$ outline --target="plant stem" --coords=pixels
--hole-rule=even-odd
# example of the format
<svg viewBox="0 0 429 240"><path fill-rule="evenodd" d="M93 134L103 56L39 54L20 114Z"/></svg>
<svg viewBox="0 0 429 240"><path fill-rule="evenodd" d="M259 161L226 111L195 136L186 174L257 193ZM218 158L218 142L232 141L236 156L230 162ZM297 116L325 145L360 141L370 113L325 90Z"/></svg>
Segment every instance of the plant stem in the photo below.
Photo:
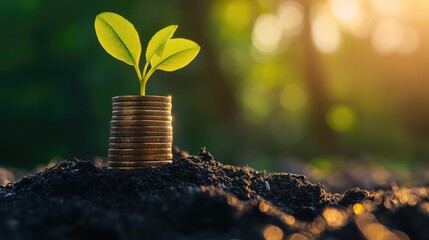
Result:
<svg viewBox="0 0 429 240"><path fill-rule="evenodd" d="M146 75L145 74L143 78L140 82L140 90L141 96L145 96L145 92L146 84L148 80L155 70L151 68ZM145 66L146 68L148 67L146 66ZM143 74L145 73L144 71Z"/></svg>
<svg viewBox="0 0 429 240"><path fill-rule="evenodd" d="M145 96L145 85L146 85L144 81L139 68L138 65L134 65L134 67L138 76L138 77L140 84L141 88L140 90L140 94L141 96Z"/></svg>
<svg viewBox="0 0 429 240"><path fill-rule="evenodd" d="M149 67L149 62L146 62L142 73L142 78L146 78L145 77L147 71L148 65Z"/></svg>
<svg viewBox="0 0 429 240"><path fill-rule="evenodd" d="M152 67L145 76L143 80L145 82L149 81L148 80L154 72L155 71Z"/></svg>
<svg viewBox="0 0 429 240"><path fill-rule="evenodd" d="M140 70L138 66L139 65L134 65L134 67L138 76L139 81L143 80L142 79L142 74L141 76Z"/></svg>
<svg viewBox="0 0 429 240"><path fill-rule="evenodd" d="M145 96L146 81L142 80L141 82L140 80L140 94L141 96Z"/></svg>

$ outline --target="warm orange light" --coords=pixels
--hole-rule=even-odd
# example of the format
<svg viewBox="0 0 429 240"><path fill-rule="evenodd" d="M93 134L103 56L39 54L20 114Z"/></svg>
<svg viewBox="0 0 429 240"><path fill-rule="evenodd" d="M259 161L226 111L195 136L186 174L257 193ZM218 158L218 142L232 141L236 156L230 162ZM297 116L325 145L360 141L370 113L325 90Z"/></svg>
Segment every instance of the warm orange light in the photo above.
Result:
<svg viewBox="0 0 429 240"><path fill-rule="evenodd" d="M263 233L263 235L265 240L281 240L283 237L283 232L279 227L272 225L268 225L264 228Z"/></svg>
<svg viewBox="0 0 429 240"><path fill-rule="evenodd" d="M264 213L268 211L270 208L270 207L267 203L263 202L262 201L259 205L259 207L260 211Z"/></svg>
<svg viewBox="0 0 429 240"><path fill-rule="evenodd" d="M285 224L292 225L296 222L295 217L294 217L290 215L286 215L282 217L283 221L287 223Z"/></svg>
<svg viewBox="0 0 429 240"><path fill-rule="evenodd" d="M337 228L341 227L346 223L347 219L347 218L346 214L341 211L334 208L326 208L323 212L323 214L322 214L328 226L332 228Z"/></svg>
<svg viewBox="0 0 429 240"><path fill-rule="evenodd" d="M357 215L359 215L363 213L365 209L364 208L362 204L361 203L357 203L353 205L353 212Z"/></svg>

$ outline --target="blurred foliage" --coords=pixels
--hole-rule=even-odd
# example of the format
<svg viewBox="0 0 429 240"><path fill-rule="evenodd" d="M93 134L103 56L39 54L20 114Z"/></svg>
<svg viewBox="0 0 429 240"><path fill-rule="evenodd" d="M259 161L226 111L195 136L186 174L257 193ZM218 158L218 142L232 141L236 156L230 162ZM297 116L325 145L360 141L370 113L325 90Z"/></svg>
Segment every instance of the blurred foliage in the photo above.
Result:
<svg viewBox="0 0 429 240"><path fill-rule="evenodd" d="M108 56L98 44L93 25L96 14L105 11L117 12L135 24L144 48L150 38L158 29L173 24L179 24L178 34L194 40L202 46L201 53L189 67L174 73L156 72L148 84L147 93L154 95L172 95L176 145L193 153L205 144L221 161L248 164L263 169L280 169L298 159L309 161L322 169L331 169L346 159L372 159L389 162L413 163L425 161L429 156L429 46L429 18L424 10L429 8L429 2L425 0L319 0L282 1L278 0L158 1L107 1L0 0L0 18L2 33L0 40L0 65L1 147L0 164L29 167L55 159L76 157L86 159L107 155L111 101L115 95L139 94L139 85L130 66L120 63ZM320 159L335 159L329 162Z"/></svg>

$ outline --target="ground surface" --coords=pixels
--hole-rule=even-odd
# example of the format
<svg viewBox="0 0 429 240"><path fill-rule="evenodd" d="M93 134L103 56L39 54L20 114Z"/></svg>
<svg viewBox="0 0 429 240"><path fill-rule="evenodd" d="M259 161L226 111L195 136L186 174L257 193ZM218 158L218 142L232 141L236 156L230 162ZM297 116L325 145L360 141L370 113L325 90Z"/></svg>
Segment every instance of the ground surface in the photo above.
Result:
<svg viewBox="0 0 429 240"><path fill-rule="evenodd" d="M261 173L250 168L224 165L216 161L211 154L202 150L198 156L187 156L176 152L173 164L160 167L131 171L101 169L86 161L66 161L33 176L26 177L19 181L0 188L0 239L143 239L190 239L291 239L296 240L319 239L429 239L429 217L428 188L396 188L384 191L371 191L352 189L342 194L328 193L322 185L310 183L304 176L285 173Z"/></svg>

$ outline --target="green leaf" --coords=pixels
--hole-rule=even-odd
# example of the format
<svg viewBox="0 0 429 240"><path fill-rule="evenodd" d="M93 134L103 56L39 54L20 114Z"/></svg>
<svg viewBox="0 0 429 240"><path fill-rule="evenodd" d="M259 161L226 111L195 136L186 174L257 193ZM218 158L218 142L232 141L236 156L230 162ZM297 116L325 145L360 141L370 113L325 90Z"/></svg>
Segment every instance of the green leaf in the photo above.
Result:
<svg viewBox="0 0 429 240"><path fill-rule="evenodd" d="M200 46L194 42L190 40L181 38L174 38L176 39L171 39L166 42L162 53L158 52L152 57L151 64L153 66L153 70L161 70L169 72L177 70L186 66L196 57L200 50Z"/></svg>
<svg viewBox="0 0 429 240"><path fill-rule="evenodd" d="M149 62L155 53L159 52L162 53L166 42L172 37L178 27L178 25L171 25L169 26L164 28L157 32L151 39L148 44L148 46L146 52L146 61Z"/></svg>
<svg viewBox="0 0 429 240"><path fill-rule="evenodd" d="M139 37L137 32L133 25L127 20L121 16L117 14L109 12L103 12L105 13L98 14L95 20L95 28L96 34L100 43L105 50L111 55L116 58L130 65L132 65L136 68L138 68L139 61L141 53L141 46Z"/></svg>

